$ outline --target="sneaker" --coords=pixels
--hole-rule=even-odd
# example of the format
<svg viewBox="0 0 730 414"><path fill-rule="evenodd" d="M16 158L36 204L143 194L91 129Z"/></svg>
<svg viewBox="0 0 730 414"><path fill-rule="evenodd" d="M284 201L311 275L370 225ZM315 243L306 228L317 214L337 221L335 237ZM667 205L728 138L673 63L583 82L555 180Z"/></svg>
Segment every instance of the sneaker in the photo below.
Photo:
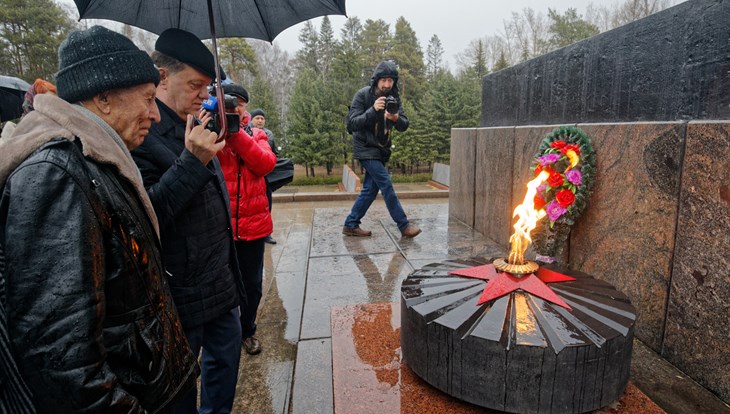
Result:
<svg viewBox="0 0 730 414"><path fill-rule="evenodd" d="M264 238L265 243L270 244L277 244L277 241L272 237L269 235Z"/></svg>
<svg viewBox="0 0 730 414"><path fill-rule="evenodd" d="M402 236L405 237L411 238L415 237L421 233L422 231L420 228L413 224L408 224L407 227L402 230L401 231Z"/></svg>
<svg viewBox="0 0 730 414"><path fill-rule="evenodd" d="M262 349L260 342L257 338L252 336L243 340L242 343L245 350L249 355L255 355L260 353Z"/></svg>
<svg viewBox="0 0 730 414"><path fill-rule="evenodd" d="M368 237L372 235L371 231L364 230L359 227L360 226L356 227L352 228L352 227L343 226L343 231L341 232L345 235L359 237Z"/></svg>

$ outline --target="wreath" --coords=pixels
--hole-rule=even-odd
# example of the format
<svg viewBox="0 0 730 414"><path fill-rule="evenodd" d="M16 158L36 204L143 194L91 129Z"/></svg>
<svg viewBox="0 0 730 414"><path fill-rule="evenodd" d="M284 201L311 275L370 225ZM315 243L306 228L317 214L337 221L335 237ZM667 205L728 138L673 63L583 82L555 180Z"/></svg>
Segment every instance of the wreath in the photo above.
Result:
<svg viewBox="0 0 730 414"><path fill-rule="evenodd" d="M564 246L572 226L585 209L595 178L595 154L590 140L581 129L571 126L563 126L556 129L544 138L534 159L532 170L537 177L542 171L549 173L548 178L538 188L533 201L535 210L545 212L544 216L538 223L532 235L534 249L540 256L548 256L547 261L559 254Z"/></svg>

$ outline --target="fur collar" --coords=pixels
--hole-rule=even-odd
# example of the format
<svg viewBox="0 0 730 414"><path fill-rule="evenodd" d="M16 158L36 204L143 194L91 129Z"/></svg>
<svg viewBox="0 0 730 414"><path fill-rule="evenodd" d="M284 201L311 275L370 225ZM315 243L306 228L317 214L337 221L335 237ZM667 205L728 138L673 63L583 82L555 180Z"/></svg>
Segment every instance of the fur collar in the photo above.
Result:
<svg viewBox="0 0 730 414"><path fill-rule="evenodd" d="M4 186L8 176L32 153L54 138L65 138L70 141L79 140L82 145L84 156L99 163L113 165L122 177L132 184L136 190L159 237L159 226L152 204L144 187L137 167L126 150L107 132L78 107L50 94L43 94L35 97L34 104L35 110L24 117L10 137L0 140L0 154L4 154L0 160L0 185Z"/></svg>

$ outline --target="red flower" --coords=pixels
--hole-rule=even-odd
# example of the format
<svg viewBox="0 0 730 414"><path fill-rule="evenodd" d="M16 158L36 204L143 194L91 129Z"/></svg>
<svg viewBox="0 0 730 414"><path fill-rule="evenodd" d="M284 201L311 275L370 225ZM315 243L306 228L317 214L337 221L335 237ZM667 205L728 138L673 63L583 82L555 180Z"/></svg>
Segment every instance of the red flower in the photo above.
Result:
<svg viewBox="0 0 730 414"><path fill-rule="evenodd" d="M572 150L577 154L575 155L580 155L580 151L578 146L574 144L567 144L561 148L560 147L560 151L564 154L566 154L568 150Z"/></svg>
<svg viewBox="0 0 730 414"><path fill-rule="evenodd" d="M575 195L569 190L564 189L556 193L556 200L560 206L566 208L573 204L575 200Z"/></svg>
<svg viewBox="0 0 730 414"><path fill-rule="evenodd" d="M534 207L535 210L539 210L543 208L544 207L546 203L544 199L538 194L536 194L533 199Z"/></svg>
<svg viewBox="0 0 730 414"><path fill-rule="evenodd" d="M564 148L567 144L563 141L561 140L557 140L552 142L551 141L550 146L551 148L560 149Z"/></svg>
<svg viewBox="0 0 730 414"><path fill-rule="evenodd" d="M534 171L534 175L537 176L538 176L543 169L542 165L540 164L538 164L535 169Z"/></svg>
<svg viewBox="0 0 730 414"><path fill-rule="evenodd" d="M561 174L557 172L553 171L552 171L547 181L548 185L551 187L555 188L559 187L563 184L564 180Z"/></svg>

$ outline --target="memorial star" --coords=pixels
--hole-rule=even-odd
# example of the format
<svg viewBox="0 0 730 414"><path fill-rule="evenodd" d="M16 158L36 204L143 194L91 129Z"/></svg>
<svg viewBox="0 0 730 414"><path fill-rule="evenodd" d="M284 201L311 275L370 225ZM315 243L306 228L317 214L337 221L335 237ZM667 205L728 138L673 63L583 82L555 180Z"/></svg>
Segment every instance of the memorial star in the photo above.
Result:
<svg viewBox="0 0 730 414"><path fill-rule="evenodd" d="M517 277L507 272L498 272L493 264L489 264L452 271L448 274L466 277L481 279L487 282L486 286L479 299L477 306L508 294L519 289L567 309L572 310L572 308L559 297L547 284L556 282L573 281L577 279L542 267L538 269L536 273L526 274L521 277Z"/></svg>

